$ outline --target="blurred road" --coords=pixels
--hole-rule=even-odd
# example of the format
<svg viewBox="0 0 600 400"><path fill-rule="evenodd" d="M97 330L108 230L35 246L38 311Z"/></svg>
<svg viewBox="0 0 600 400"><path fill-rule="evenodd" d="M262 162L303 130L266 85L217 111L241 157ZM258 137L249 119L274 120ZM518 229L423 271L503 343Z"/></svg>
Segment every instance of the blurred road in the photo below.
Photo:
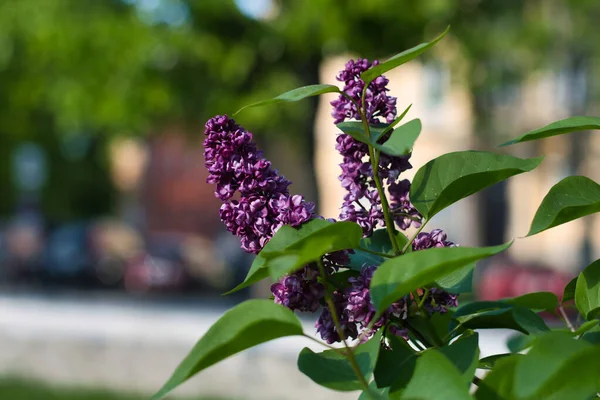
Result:
<svg viewBox="0 0 600 400"><path fill-rule="evenodd" d="M149 394L157 390L198 339L222 313L229 306L222 303L208 303L204 300L193 299L160 301L148 298L128 298L115 295L80 293L61 295L0 293L0 376L8 375L33 378L53 383L80 386L106 387L118 390L133 390ZM303 347L322 350L319 345L304 338L291 337L273 341L244 352L210 368L174 392L183 395L213 395L239 399L330 399L334 392L318 387L296 369L296 356ZM510 333L506 331L483 331L481 335L482 356L506 352L505 341ZM355 399L357 395L336 393L335 399ZM305 320L305 332L314 332L313 320Z"/></svg>

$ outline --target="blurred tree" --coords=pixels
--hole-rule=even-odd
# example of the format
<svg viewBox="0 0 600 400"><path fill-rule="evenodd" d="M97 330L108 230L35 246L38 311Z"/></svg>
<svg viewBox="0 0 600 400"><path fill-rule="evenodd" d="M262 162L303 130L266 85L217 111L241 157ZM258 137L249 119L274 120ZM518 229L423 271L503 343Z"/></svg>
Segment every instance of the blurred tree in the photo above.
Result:
<svg viewBox="0 0 600 400"><path fill-rule="evenodd" d="M476 131L484 143L501 129L492 112L500 103L513 100L520 81L538 67L549 67L549 61L567 63L577 59L590 66L599 57L598 38L590 35L600 4L595 0L440 0L422 1L398 0L284 0L274 1L236 0L0 0L0 192L12 194L9 178L9 153L16 142L49 136L58 144L73 135L103 136L154 133L172 124L185 125L190 132L200 133L203 121L216 113L232 113L241 106L299 86L317 82L319 66L325 56L347 51L371 58L383 58L434 36L450 24L461 68L467 68L465 83L472 92ZM283 166L283 172L302 183L293 187L315 199L312 175L313 118L316 107L316 98L292 105L249 109L236 118L258 135L266 149L291 145L301 155L299 169ZM75 201L86 186L55 186L47 195L56 215L67 215L60 208ZM487 236L494 232L502 213L489 212L504 193L501 187L489 192L481 210ZM51 178L57 183L72 167L62 145L46 146L57 155L51 158ZM15 196L0 195L0 213L9 212ZM88 176L91 183L107 172L106 168L98 168ZM253 15L239 11L260 4L266 7ZM85 155L77 169L94 159ZM485 242L498 242L499 237L486 236ZM102 159L102 139L95 150ZM109 183L101 190L110 193Z"/></svg>

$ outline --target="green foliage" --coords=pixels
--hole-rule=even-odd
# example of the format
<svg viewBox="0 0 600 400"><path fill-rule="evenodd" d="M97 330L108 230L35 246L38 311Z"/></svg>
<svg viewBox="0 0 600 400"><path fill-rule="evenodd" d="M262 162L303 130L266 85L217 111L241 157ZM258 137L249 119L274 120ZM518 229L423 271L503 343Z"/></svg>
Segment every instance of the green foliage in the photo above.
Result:
<svg viewBox="0 0 600 400"><path fill-rule="evenodd" d="M575 294L575 303L582 316L588 320L600 317L600 259L590 265L583 271L581 273L577 279Z"/></svg>
<svg viewBox="0 0 600 400"><path fill-rule="evenodd" d="M437 279L470 265L475 261L494 255L508 248L512 243L508 243L503 245L481 248L452 247L446 248L435 248L406 254L386 261L378 267L371 281L371 298L378 312L382 312L395 301L420 287L433 283Z"/></svg>
<svg viewBox="0 0 600 400"><path fill-rule="evenodd" d="M289 226L284 226L280 228L276 235L266 244L261 253L256 256L250 268L244 281L226 294L230 294L249 286L269 276L267 260L262 253L276 252L282 250L314 232L326 227L332 223L319 219L314 219L296 229Z"/></svg>
<svg viewBox="0 0 600 400"><path fill-rule="evenodd" d="M245 106L238 110L234 115L238 114L245 109L253 107L269 105L284 102L294 102L302 100L306 98L328 93L339 93L340 91L337 86L325 84L315 84L294 89L270 99L258 102Z"/></svg>
<svg viewBox="0 0 600 400"><path fill-rule="evenodd" d="M454 330L471 329L511 329L519 331L526 334L534 334L549 331L549 329L541 318L532 310L522 306L510 304L504 301L494 302L483 302L475 302L459 307L456 311L453 317L456 321Z"/></svg>
<svg viewBox="0 0 600 400"><path fill-rule="evenodd" d="M358 247L362 236L362 229L356 223L345 221L330 224L299 237L297 232L285 231L279 230L273 237L281 236L281 241L289 243L284 249L273 251L265 247L260 253L265 259L271 275L274 279L278 279L284 275L290 273L303 266L321 259L323 255L337 251Z"/></svg>
<svg viewBox="0 0 600 400"><path fill-rule="evenodd" d="M230 356L246 349L273 339L287 336L303 334L301 323L293 312L268 300L249 300L233 308L224 314L207 332L198 342L177 368L171 377L159 391L154 395L153 399L160 399L176 387L204 369Z"/></svg>
<svg viewBox="0 0 600 400"><path fill-rule="evenodd" d="M448 27L444 32L430 42L420 44L412 48L402 52L392 57L378 65L362 73L361 77L364 81L366 86L378 76L399 66L417 57L432 47L442 39L449 31L450 27Z"/></svg>
<svg viewBox="0 0 600 400"><path fill-rule="evenodd" d="M580 116L576 116L557 121L542 128L531 131L517 138L500 145L502 146L506 146L527 141L538 140L553 136L580 131L595 129L600 129L600 118Z"/></svg>
<svg viewBox="0 0 600 400"><path fill-rule="evenodd" d="M320 353L316 353L305 347L301 352L298 359L298 367L300 371L306 375L316 383L327 388L340 391L351 391L363 389L363 387L347 357L346 357L336 350L327 350ZM372 375L380 349L381 334L378 333L366 343L358 346L355 351L354 356L359 369L364 379L368 381Z"/></svg>
<svg viewBox="0 0 600 400"><path fill-rule="evenodd" d="M241 287L245 287L269 276L276 280L305 266L318 266L320 276L309 289L325 309L317 323L320 331L335 334L342 329L351 336L342 341L345 348L333 348L317 353L305 347L299 355L298 368L317 384L338 391L359 391L361 400L430 399L472 399L469 389L473 383L477 386L474 396L479 400L588 399L600 390L600 325L600 261L593 263L565 287L562 302L554 293L540 292L494 301L476 301L456 307L456 294L471 290L473 272L476 262L506 250L513 242L497 246L476 248L454 246L412 251L413 242L432 217L455 202L515 175L530 171L541 163L542 158L521 159L513 156L477 151L464 151L442 155L417 170L410 192L410 200L423 217L422 224L410 238L396 230L383 183L378 174L362 173L364 179L375 184L381 203L382 219L391 224L365 238L359 224L346 221L334 223L315 218L297 228L282 226L258 255ZM197 372L237 352L277 337L302 334L300 323L291 311L267 301L256 300L244 303L225 314L198 343L156 397L162 396ZM599 210L600 197L598 185L584 177L569 177L555 186L545 198L532 223L531 235ZM364 121L345 122L337 125L338 129L368 146L371 170L376 172L380 153L396 156L409 154L422 127L419 119L396 127L408 109L391 124L369 124ZM480 358L478 329L508 329L520 332L506 343L512 353ZM594 127L594 119L579 117L560 121L511 141L516 143ZM367 84L379 75L421 54L444 36L446 32L434 40L400 54L361 74ZM339 88L326 85L314 85L294 90L256 105L298 100L325 93L338 92ZM279 286L300 297L308 280L296 274L284 278ZM323 267L331 253L348 249L350 264ZM562 304L573 299L585 322L572 324ZM539 313L553 313L564 319L566 328L549 329ZM477 368L489 371L483 380L474 376ZM527 354L513 354L527 349Z"/></svg>
<svg viewBox="0 0 600 400"><path fill-rule="evenodd" d="M478 151L465 151L446 154L430 161L418 170L413 180L410 192L410 199L413 204L425 218L429 219L448 206L485 188L518 174L530 171L539 165L543 158L523 159L510 156Z"/></svg>
<svg viewBox="0 0 600 400"><path fill-rule="evenodd" d="M464 384L463 377L457 369L449 359L439 351L433 349L425 352L417 361L415 370L411 380L400 396L390 396L390 399L418 399L439 400L456 399L454 400L473 399L470 395L468 386Z"/></svg>
<svg viewBox="0 0 600 400"><path fill-rule="evenodd" d="M600 211L600 185L588 178L581 176L571 176L564 179L551 188L548 194L546 195L536 213L527 236L531 236L551 228Z"/></svg>

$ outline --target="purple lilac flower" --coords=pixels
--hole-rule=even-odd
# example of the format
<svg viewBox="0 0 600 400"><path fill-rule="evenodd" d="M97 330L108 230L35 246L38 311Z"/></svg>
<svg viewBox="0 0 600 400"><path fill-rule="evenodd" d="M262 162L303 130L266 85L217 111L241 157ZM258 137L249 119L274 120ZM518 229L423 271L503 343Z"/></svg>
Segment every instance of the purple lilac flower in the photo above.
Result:
<svg viewBox="0 0 600 400"><path fill-rule="evenodd" d="M346 292L346 296L347 302L345 310L348 316L348 320L359 324L362 328L366 328L372 321L375 316L376 312L375 308L371 301L370 294L370 285L373 274L377 267L365 265L361 270L359 276L347 280L351 285ZM390 321L392 317L397 321L406 319L408 311L407 306L407 298L404 297L391 305L373 325L371 331L365 336L369 337L380 328ZM393 333L402 336L406 334L400 327L395 327Z"/></svg>
<svg viewBox="0 0 600 400"><path fill-rule="evenodd" d="M342 338L337 330L329 308L324 307L315 325L315 327L323 340L330 344L335 342L339 342L343 339L351 338L355 339L358 335L357 324L349 320L348 313L345 309L346 305L346 298L341 293L337 291L333 293L333 297L336 315L338 316L342 331L343 331Z"/></svg>
<svg viewBox="0 0 600 400"><path fill-rule="evenodd" d="M409 180L406 179L395 183L390 184L388 189L390 194L390 205L393 216L396 223L402 230L407 230L412 224L415 228L420 226L422 217L416 208L411 203L409 199L409 193L411 184Z"/></svg>
<svg viewBox="0 0 600 400"><path fill-rule="evenodd" d="M435 247L453 247L457 246L454 242L448 241L446 233L440 229L435 229L428 233L424 232L419 233L412 244L413 251L422 250Z"/></svg>
<svg viewBox="0 0 600 400"><path fill-rule="evenodd" d="M447 312L449 307L458 307L458 294L452 294L438 288L431 288L428 293L423 304L423 306L428 313L431 314L437 312L442 314Z"/></svg>
<svg viewBox="0 0 600 400"><path fill-rule="evenodd" d="M384 224L383 213L380 200L373 177L373 172L370 162L362 161L368 153L368 146L355 140L347 134L340 134L337 138L336 148L343 157L342 172L339 178L343 188L347 190L342 207L340 219L358 223L363 229L364 236L370 236L376 227ZM341 95L331 103L333 107L332 115L337 123L342 122L348 119L360 120L361 116L357 104L362 107L362 91L366 83L360 78L360 74L373 66L378 65L378 60L371 63L365 59L358 59L349 61L337 77L339 81L344 82L344 91L347 96ZM388 81L384 76L380 76L368 85L365 97L365 112L369 123L378 123L382 117L388 124L392 122L396 115L396 98L389 96L387 87ZM389 184L393 184L402 172L413 167L409 163L409 156L397 157L381 154L379 160L378 177ZM358 204L363 197L368 201L368 205Z"/></svg>
<svg viewBox="0 0 600 400"><path fill-rule="evenodd" d="M302 196L290 194L288 189L290 182L272 168L271 164L256 147L251 134L225 115L212 118L205 124L204 156L209 175L207 182L216 185L215 196L224 202L220 210L220 216L227 229L240 238L242 250L257 254L280 227L284 225L298 226L314 217L312 203L306 202ZM239 193L239 200L231 199L237 192Z"/></svg>
<svg viewBox="0 0 600 400"><path fill-rule="evenodd" d="M431 288L428 293L423 304L424 308L431 314L435 312L442 313L447 312L447 307L454 307L458 306L458 294L449 293L439 288ZM415 251L438 247L453 247L457 246L454 242L447 240L447 235L442 229L435 229L428 233L424 232L419 233L411 245Z"/></svg>
<svg viewBox="0 0 600 400"><path fill-rule="evenodd" d="M361 97L365 82L360 77L361 73L380 63L376 60L372 63L365 59L349 60L344 69L336 76L337 80L345 84L343 90L353 101L342 95L331 103L334 108L332 114L336 124L347 119L353 119L360 120L360 113L355 104L361 104ZM369 122L374 123L379 122L378 118L383 117L389 124L393 121L396 115L396 98L387 95L387 85L389 81L383 76L379 76L373 81L368 86L365 97L366 114Z"/></svg>
<svg viewBox="0 0 600 400"><path fill-rule="evenodd" d="M315 312L320 306L320 300L324 297L325 290L322 284L317 281L318 272L315 266L307 266L302 269L284 277L278 282L271 285L271 292L273 293L275 303L283 305L293 310L304 312Z"/></svg>

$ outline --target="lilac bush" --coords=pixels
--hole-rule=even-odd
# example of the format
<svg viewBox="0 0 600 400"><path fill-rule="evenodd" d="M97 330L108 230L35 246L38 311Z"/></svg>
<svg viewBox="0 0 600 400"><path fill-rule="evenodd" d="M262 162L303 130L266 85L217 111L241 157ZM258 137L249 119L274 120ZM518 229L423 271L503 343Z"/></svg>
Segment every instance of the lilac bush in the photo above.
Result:
<svg viewBox="0 0 600 400"><path fill-rule="evenodd" d="M335 149L342 155L340 183L345 190L337 221L315 214L313 203L289 190L291 183L275 169L253 142L253 135L226 115L212 117L205 125L205 164L209 172L208 183L215 185L215 196L223 202L219 216L229 232L239 237L242 250L257 255L245 279L233 291L270 278L272 299L251 299L230 309L208 330L154 398L159 399L198 372L238 352L276 338L298 335L319 343L325 350L302 349L298 358L298 369L319 385L338 391L361 391L359 399L506 400L554 399L589 400L600 392L598 361L600 354L600 259L586 268L566 287L561 301L555 294L542 292L498 301L458 301L460 294L471 291L475 262L505 251L513 242L487 247L457 246L442 229L425 229L439 212L464 198L515 175L531 171L542 162L542 158L526 159L485 151L462 151L445 154L419 167L411 182L403 173L412 167L409 159L422 125L418 119L399 125L407 112L398 115L395 97L390 96L384 73L416 57L440 40L446 32L434 40L399 54L381 63L364 59L350 60L336 78L344 86L313 85L295 89L254 106L297 100L326 93L336 93L331 116L338 130ZM556 184L544 199L531 224L528 237L600 210L600 185L583 176L571 176ZM504 144L509 145L585 129L600 128L600 117L573 117L553 123ZM480 359L478 329L510 329L521 335L509 343L510 352ZM538 312L542 311L562 319L566 328L550 328ZM316 331L305 333L297 314L312 318ZM567 311L570 306L579 316L573 321ZM476 370L491 371L482 379Z"/></svg>

